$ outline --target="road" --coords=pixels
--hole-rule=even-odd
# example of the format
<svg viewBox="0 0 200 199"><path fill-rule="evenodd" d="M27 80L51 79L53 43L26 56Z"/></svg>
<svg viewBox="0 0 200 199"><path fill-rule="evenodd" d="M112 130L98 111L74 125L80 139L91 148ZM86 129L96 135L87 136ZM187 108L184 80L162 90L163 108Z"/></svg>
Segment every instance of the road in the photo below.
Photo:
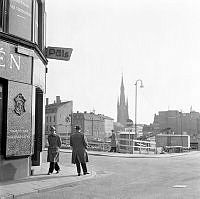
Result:
<svg viewBox="0 0 200 199"><path fill-rule="evenodd" d="M27 198L57 199L64 199L68 198L73 199L146 199L200 199L200 152L196 153L190 153L186 155L166 158L126 158L94 156L92 155L89 156L88 170L94 170L97 174L94 178L84 181L71 184L62 189L41 193L32 196L28 196ZM61 153L61 163L65 165L70 165L71 158L71 154L67 153ZM24 196L23 199L27 199Z"/></svg>

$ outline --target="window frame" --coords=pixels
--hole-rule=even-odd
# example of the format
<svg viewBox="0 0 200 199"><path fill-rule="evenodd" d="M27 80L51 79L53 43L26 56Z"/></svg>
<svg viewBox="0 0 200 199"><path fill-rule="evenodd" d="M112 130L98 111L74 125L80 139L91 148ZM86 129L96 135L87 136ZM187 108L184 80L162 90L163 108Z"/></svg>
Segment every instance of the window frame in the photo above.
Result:
<svg viewBox="0 0 200 199"><path fill-rule="evenodd" d="M19 38L22 40L28 41L37 45L42 53L44 54L45 53L46 39L46 21L45 2L42 0L32 0L32 5L31 3L32 8L31 15L31 33L30 38L32 39L27 39L22 37L19 35L10 33L9 30L9 10L10 0L0 0L2 3L2 12L0 9L0 16L1 14L0 21L0 32L3 32L14 36L15 37ZM36 23L37 25L37 32L36 29ZM37 8L37 12L36 10ZM36 21L37 19L37 23Z"/></svg>

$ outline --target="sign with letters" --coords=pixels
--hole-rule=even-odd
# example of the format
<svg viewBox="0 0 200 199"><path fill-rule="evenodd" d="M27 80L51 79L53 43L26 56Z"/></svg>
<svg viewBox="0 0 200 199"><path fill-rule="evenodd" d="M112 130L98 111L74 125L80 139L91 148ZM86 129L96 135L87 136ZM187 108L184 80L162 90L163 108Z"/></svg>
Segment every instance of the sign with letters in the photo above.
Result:
<svg viewBox="0 0 200 199"><path fill-rule="evenodd" d="M71 56L73 48L72 50L72 48L68 48L52 47L47 47L46 50L46 56L47 58L60 60L69 61Z"/></svg>

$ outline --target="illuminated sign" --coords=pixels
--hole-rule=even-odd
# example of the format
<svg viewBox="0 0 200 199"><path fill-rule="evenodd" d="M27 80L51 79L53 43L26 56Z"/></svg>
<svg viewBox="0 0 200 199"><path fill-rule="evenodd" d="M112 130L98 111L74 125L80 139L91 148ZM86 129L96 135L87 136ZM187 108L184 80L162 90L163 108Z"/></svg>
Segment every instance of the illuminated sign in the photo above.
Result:
<svg viewBox="0 0 200 199"><path fill-rule="evenodd" d="M46 56L47 58L60 60L69 61L71 56L72 50L74 49L70 48L66 48L54 47L47 47L46 50Z"/></svg>

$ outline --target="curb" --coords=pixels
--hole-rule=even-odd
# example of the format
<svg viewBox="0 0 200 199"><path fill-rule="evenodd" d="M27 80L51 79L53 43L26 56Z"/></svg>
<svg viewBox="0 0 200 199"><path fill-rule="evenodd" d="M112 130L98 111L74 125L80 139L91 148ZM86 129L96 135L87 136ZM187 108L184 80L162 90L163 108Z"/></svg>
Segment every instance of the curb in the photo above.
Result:
<svg viewBox="0 0 200 199"><path fill-rule="evenodd" d="M154 155L148 154L124 154L120 153L114 154L116 153L111 153L99 152L95 153L91 151L87 151L89 155L100 156L114 157L125 158L168 158L180 156L188 155L192 153L200 153L199 151L188 152L182 153L162 154L156 154L158 155L152 154ZM71 153L71 150L61 149L60 148L60 152L67 153Z"/></svg>
<svg viewBox="0 0 200 199"><path fill-rule="evenodd" d="M37 179L37 177L32 178L33 180L28 182L24 179L22 179L22 181L23 182L14 184L15 183L4 185L6 186L2 186L1 192L3 192L2 195L0 193L0 199L11 199L19 197L21 197L44 192L60 189L66 187L70 187L74 186L78 183L82 183L81 182L92 178L96 176L96 172L92 171L90 175L82 176L71 175L70 173L61 175L54 178L47 177L45 180L37 181L39 182L35 181L34 182L34 178ZM31 179L30 178L30 177L26 179Z"/></svg>

